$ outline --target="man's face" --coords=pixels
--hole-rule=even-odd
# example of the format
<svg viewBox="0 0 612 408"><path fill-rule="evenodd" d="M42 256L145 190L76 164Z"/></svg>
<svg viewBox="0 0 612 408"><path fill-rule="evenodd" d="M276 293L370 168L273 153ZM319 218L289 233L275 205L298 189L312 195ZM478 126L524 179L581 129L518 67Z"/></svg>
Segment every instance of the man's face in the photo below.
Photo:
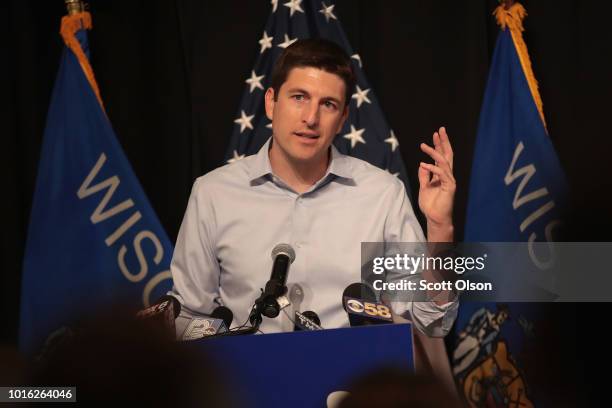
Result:
<svg viewBox="0 0 612 408"><path fill-rule="evenodd" d="M274 140L271 153L276 155L289 163L318 165L327 160L327 151L335 136L341 129L349 110L344 106L345 94L345 83L340 77L317 68L311 67L300 67L291 69L286 80L279 89L276 102L274 98L274 91L271 87L266 91L265 101L267 117L272 121Z"/></svg>

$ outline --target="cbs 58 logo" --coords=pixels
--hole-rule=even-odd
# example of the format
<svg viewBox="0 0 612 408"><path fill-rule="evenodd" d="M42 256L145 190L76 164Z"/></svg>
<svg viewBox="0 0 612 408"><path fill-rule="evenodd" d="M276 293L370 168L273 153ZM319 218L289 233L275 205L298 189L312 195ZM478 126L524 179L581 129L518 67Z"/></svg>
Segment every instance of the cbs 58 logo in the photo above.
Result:
<svg viewBox="0 0 612 408"><path fill-rule="evenodd" d="M377 318L387 319L391 320L392 318L390 311L388 307L382 304L370 302L363 302L360 300L352 298L347 298L346 303L347 307L351 312Z"/></svg>

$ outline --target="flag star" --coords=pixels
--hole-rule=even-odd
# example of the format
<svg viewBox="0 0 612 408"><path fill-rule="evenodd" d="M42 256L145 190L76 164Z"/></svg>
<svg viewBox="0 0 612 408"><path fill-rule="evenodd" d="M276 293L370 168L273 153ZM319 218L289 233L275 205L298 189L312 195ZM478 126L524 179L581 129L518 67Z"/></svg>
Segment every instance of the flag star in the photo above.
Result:
<svg viewBox="0 0 612 408"><path fill-rule="evenodd" d="M357 107L359 108L364 101L371 104L371 102L368 98L367 95L370 90L370 89L361 90L361 89L357 84L356 89L356 93L352 95L352 98L357 100Z"/></svg>
<svg viewBox="0 0 612 408"><path fill-rule="evenodd" d="M260 76L257 76L254 70L252 70L251 76L249 79L245 80L246 83L250 85L250 93L252 93L255 88L259 88L263 90L264 89L262 83L261 85L261 81L264 77L264 75Z"/></svg>
<svg viewBox="0 0 612 408"><path fill-rule="evenodd" d="M354 54L350 57L353 59L357 60L360 68L362 68L362 62L360 56L358 54Z"/></svg>
<svg viewBox="0 0 612 408"><path fill-rule="evenodd" d="M241 117L234 120L234 123L239 124L240 124L240 133L242 133L245 129L246 128L253 129L251 122L255 115L251 115L247 116L243 109L241 112Z"/></svg>
<svg viewBox="0 0 612 408"><path fill-rule="evenodd" d="M302 1L303 0L291 0L283 5L287 7L290 9L290 17L292 17L295 11L298 11L304 13L304 12L300 5Z"/></svg>
<svg viewBox="0 0 612 408"><path fill-rule="evenodd" d="M362 135L365 131L365 128L363 128L358 130L357 131L353 125L350 125L351 129L351 132L344 135L343 137L351 141L351 148L354 148L358 142L366 144L365 140L363 139Z"/></svg>
<svg viewBox="0 0 612 408"><path fill-rule="evenodd" d="M318 11L324 15L328 23L330 18L337 20L337 17L333 14L333 10L335 6L336 5L327 6L324 1L323 3L322 1L322 6L323 8Z"/></svg>
<svg viewBox="0 0 612 408"><path fill-rule="evenodd" d="M245 156L244 154L240 155L238 154L236 150L234 150L233 153L233 158L231 158L226 162L229 164L233 163L244 158Z"/></svg>
<svg viewBox="0 0 612 408"><path fill-rule="evenodd" d="M260 54L268 48L272 48L272 43L273 37L269 37L265 31L264 30L263 36L259 41L260 46L261 44Z"/></svg>
<svg viewBox="0 0 612 408"><path fill-rule="evenodd" d="M278 0L271 0L272 7L273 7L272 11L273 13L277 10Z"/></svg>
<svg viewBox="0 0 612 408"><path fill-rule="evenodd" d="M396 149L399 145L399 143L392 129L390 132L390 137L384 140L384 142L389 143L391 146L392 152L395 152Z"/></svg>
<svg viewBox="0 0 612 408"><path fill-rule="evenodd" d="M296 41L297 41L297 37L293 39L290 39L286 33L284 36L285 41L282 43L278 44L278 47L285 48L286 48L290 45Z"/></svg>

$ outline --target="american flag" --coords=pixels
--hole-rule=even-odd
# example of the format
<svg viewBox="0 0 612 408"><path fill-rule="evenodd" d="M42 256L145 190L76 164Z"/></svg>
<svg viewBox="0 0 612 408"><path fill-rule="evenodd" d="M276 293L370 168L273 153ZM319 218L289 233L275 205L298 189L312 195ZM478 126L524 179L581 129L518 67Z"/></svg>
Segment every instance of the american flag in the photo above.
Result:
<svg viewBox="0 0 612 408"><path fill-rule="evenodd" d="M245 86L225 160L230 163L251 154L255 154L272 134L272 126L264 112L264 92L270 85L272 69L276 60L284 49L298 39L315 38L324 38L339 44L351 58L357 81L349 107L349 116L340 133L336 136L334 143L340 152L365 160L399 177L410 192L406 171L401 157L398 140L386 121L378 101L365 76L361 58L351 47L337 16L338 12L332 1L300 0L282 2L271 0L272 8L261 38L256 45L259 52L254 66L245 82Z"/></svg>

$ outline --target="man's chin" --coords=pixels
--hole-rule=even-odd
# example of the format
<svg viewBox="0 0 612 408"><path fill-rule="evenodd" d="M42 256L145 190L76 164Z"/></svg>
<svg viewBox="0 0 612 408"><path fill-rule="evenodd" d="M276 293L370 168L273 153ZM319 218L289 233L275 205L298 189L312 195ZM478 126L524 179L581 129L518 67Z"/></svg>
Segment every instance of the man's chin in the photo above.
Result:
<svg viewBox="0 0 612 408"><path fill-rule="evenodd" d="M296 143L295 142L289 144L286 149L281 149L285 157L290 161L300 166L315 165L315 166L319 164L321 160L327 160L328 156L329 147L326 148L319 143L310 145L311 144ZM322 142L319 139L318 142Z"/></svg>

